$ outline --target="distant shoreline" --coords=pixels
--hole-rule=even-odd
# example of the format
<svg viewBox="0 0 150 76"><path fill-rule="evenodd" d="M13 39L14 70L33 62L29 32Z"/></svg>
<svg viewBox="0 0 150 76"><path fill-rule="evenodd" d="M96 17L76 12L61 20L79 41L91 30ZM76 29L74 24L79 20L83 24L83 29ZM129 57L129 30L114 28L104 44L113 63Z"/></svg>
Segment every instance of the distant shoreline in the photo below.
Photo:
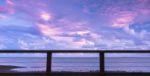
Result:
<svg viewBox="0 0 150 76"><path fill-rule="evenodd" d="M19 68L23 68L25 67L21 67L9 65L0 65L0 72L12 71L10 70L14 69Z"/></svg>

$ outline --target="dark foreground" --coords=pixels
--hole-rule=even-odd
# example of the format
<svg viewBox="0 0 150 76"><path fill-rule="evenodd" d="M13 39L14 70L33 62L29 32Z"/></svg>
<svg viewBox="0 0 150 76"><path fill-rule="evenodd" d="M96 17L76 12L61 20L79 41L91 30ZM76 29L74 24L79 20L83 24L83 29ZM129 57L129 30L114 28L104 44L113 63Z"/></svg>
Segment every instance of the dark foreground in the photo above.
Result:
<svg viewBox="0 0 150 76"><path fill-rule="evenodd" d="M49 76L102 76L98 73L53 73ZM0 73L0 76L46 76L46 74L44 73L40 73L36 72L38 73ZM106 73L105 76L150 76L150 73Z"/></svg>

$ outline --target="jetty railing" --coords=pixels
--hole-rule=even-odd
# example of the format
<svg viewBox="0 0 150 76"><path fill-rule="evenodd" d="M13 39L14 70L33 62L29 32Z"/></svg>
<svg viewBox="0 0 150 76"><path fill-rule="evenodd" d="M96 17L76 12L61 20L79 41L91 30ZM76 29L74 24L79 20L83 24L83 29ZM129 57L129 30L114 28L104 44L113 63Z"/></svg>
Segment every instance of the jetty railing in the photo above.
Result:
<svg viewBox="0 0 150 76"><path fill-rule="evenodd" d="M115 53L124 53L122 54L129 53L134 53L132 54L136 53L141 54L145 53L143 54L148 53L150 54L150 51L148 50L1 50L0 53L46 53L47 54L46 59L47 57L46 62L46 76L51 76L52 70L52 54L57 53L95 53L99 54L99 70L100 68L99 73L100 76L104 76L106 72L105 69L105 54L110 53L108 54Z"/></svg>

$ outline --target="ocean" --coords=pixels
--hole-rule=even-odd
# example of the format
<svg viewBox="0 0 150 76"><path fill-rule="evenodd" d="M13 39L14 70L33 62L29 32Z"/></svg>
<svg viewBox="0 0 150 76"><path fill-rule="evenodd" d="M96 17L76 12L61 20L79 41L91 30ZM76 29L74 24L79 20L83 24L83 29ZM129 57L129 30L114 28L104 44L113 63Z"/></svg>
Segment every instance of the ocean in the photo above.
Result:
<svg viewBox="0 0 150 76"><path fill-rule="evenodd" d="M53 57L52 62L52 71L65 71L80 72L97 71L99 70L99 58L97 57ZM106 71L113 71L136 72L150 72L150 62L149 57L106 57L105 62L105 66ZM44 71L46 70L46 57L0 57L0 65L10 65L22 67L23 68L19 68L11 69L11 71L23 72L27 72Z"/></svg>

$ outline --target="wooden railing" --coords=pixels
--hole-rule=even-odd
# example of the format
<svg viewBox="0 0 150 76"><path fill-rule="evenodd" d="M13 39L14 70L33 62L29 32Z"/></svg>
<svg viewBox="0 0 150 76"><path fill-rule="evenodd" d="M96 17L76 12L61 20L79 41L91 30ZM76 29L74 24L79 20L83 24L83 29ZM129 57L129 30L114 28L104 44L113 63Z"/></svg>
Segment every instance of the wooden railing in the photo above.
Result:
<svg viewBox="0 0 150 76"><path fill-rule="evenodd" d="M1 50L0 53L46 53L47 54L46 58L47 56L46 67L46 76L51 76L52 70L51 71L52 67L52 54L55 53L98 53L99 55L99 64L100 66L99 67L100 71L99 72L100 76L104 76L105 74L105 54L108 53L140 53L138 54L145 53L150 53L150 51L148 50L138 50L140 51L136 50L104 50L106 51L100 50Z"/></svg>

